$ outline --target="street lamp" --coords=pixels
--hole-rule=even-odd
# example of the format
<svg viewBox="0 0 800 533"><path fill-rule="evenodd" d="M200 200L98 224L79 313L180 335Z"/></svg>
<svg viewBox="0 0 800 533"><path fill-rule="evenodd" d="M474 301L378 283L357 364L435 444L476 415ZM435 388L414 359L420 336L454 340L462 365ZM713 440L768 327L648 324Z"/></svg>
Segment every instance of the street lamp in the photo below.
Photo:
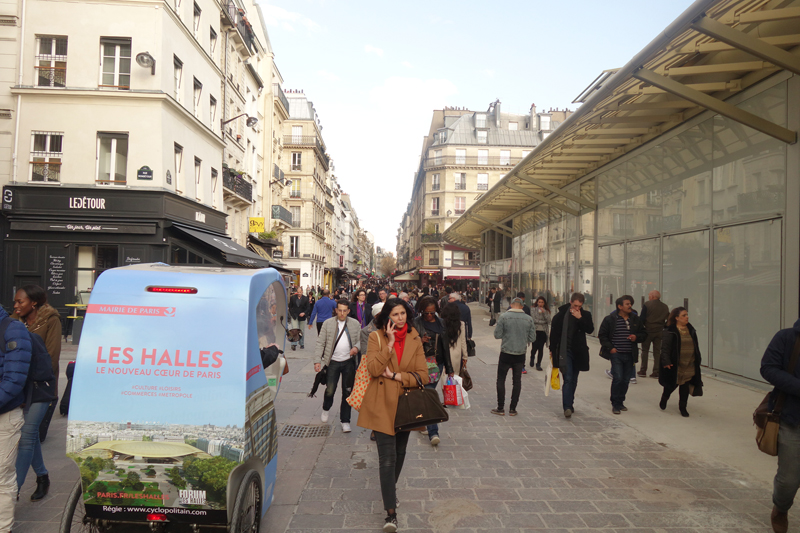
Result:
<svg viewBox="0 0 800 533"><path fill-rule="evenodd" d="M137 54L135 58L137 64L142 67L151 69L151 75L155 75L155 69L156 61L153 56L146 51Z"/></svg>
<svg viewBox="0 0 800 533"><path fill-rule="evenodd" d="M225 121L221 122L222 129L224 129L224 125L225 125L243 116L248 116L246 123L246 127L252 127L258 122L258 118L254 117L250 117L247 113L242 113L232 118Z"/></svg>
<svg viewBox="0 0 800 533"><path fill-rule="evenodd" d="M446 213L448 217L450 217L452 213L452 211L448 209Z"/></svg>

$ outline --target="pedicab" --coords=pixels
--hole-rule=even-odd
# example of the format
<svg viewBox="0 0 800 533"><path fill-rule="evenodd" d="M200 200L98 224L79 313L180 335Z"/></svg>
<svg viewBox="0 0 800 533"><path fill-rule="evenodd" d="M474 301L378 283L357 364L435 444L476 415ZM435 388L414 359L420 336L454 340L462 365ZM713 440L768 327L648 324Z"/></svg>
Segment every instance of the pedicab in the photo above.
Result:
<svg viewBox="0 0 800 533"><path fill-rule="evenodd" d="M172 266L157 262L112 269L100 275L92 291L76 361L65 450L79 467L80 477L71 492L61 522L60 533L84 531L118 531L130 529L133 524L147 524L154 531L195 531L218 528L236 532L255 532L272 501L277 471L277 432L274 404L286 363L282 355L285 341L286 289L280 274L274 269L255 270L211 267Z"/></svg>

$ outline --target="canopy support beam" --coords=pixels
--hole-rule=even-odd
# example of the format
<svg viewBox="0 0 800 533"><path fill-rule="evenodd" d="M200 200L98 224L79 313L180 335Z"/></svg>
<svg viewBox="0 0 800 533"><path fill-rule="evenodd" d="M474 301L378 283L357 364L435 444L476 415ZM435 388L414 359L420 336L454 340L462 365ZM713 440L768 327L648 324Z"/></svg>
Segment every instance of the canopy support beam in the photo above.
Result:
<svg viewBox="0 0 800 533"><path fill-rule="evenodd" d="M580 212L569 207L564 204L555 201L542 195L528 191L516 185L508 183L505 186L529 197L533 199L550 205L575 216L579 216Z"/></svg>
<svg viewBox="0 0 800 533"><path fill-rule="evenodd" d="M798 140L795 132L764 119L728 103L691 88L677 81L658 74L650 70L643 68L633 73L633 77L648 84L685 99L728 118L789 144L793 144Z"/></svg>
<svg viewBox="0 0 800 533"><path fill-rule="evenodd" d="M589 208L596 209L596 204L590 201L575 195L568 193L563 190L538 179L525 175L515 174L515 177L529 182L551 192Z"/></svg>
<svg viewBox="0 0 800 533"><path fill-rule="evenodd" d="M469 217L482 223L489 226L493 227L494 231L500 232L501 233L508 237L513 237L513 234L510 228L503 226L481 216L474 214L470 214Z"/></svg>

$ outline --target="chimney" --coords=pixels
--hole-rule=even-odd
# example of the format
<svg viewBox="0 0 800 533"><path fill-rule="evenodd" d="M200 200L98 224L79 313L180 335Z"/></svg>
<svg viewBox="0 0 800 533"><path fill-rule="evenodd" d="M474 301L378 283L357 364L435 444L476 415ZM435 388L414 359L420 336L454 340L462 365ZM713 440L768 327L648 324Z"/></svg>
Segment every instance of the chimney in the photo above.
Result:
<svg viewBox="0 0 800 533"><path fill-rule="evenodd" d="M496 99L494 107L495 117L496 123L496 127L499 128L501 127L501 103L499 99Z"/></svg>
<svg viewBox="0 0 800 533"><path fill-rule="evenodd" d="M536 130L536 107L534 102L531 106L530 111L530 129L534 131Z"/></svg>

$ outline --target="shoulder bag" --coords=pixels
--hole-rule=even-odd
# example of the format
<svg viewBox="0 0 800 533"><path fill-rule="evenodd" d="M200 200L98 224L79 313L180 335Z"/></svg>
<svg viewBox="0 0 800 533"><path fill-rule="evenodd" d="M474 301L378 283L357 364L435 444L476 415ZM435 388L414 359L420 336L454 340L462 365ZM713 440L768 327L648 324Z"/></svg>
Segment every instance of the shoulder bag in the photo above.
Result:
<svg viewBox="0 0 800 533"><path fill-rule="evenodd" d="M364 396L368 386L373 378L370 374L367 368L367 354L363 354L355 375L354 383L350 394L345 401L356 411L360 411ZM379 350L381 349L381 330L376 330L376 337L378 342Z"/></svg>
<svg viewBox="0 0 800 533"><path fill-rule="evenodd" d="M753 414L754 423L757 427L756 442L759 450L770 456L777 456L778 452L778 434L780 426L780 414L786 398L786 393L782 391L778 390L776 399L773 410L770 413L768 405L771 392L767 394ZM787 370L793 377L800 352L800 335L797 335L796 341Z"/></svg>
<svg viewBox="0 0 800 533"><path fill-rule="evenodd" d="M467 349L467 353L468 357L472 357L476 356L476 346L475 342L471 339L467 339L466 342Z"/></svg>
<svg viewBox="0 0 800 533"><path fill-rule="evenodd" d="M450 417L441 402L438 393L433 389L425 389L417 372L411 372L420 388L404 388L404 392L399 396L394 426L395 432L407 431L417 428L447 421Z"/></svg>

